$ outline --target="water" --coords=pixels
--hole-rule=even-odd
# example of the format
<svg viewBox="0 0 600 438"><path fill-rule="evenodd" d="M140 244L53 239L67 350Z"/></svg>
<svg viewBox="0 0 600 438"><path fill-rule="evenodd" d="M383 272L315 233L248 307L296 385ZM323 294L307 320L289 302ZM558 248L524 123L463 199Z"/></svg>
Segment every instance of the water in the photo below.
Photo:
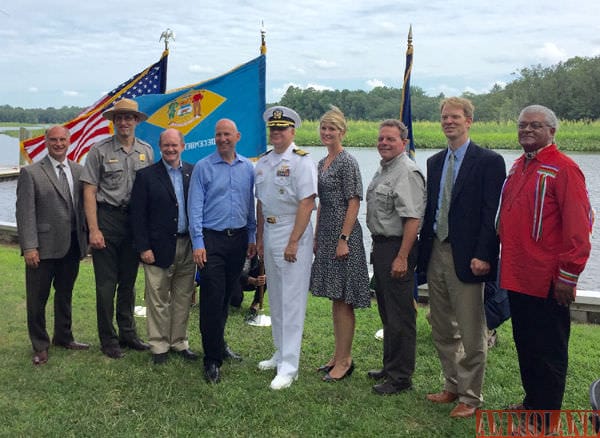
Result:
<svg viewBox="0 0 600 438"><path fill-rule="evenodd" d="M582 170L585 176L592 206L595 210L600 212L600 174L598 170L600 166L600 153L579 153L569 152L568 155L576 161ZM592 251L585 270L580 277L577 287L582 290L589 290L600 291L600 232L598 228L600 221L600 215L594 226L594 231L592 237ZM366 196L366 189L379 165L379 154L375 148L346 148L356 158L360 166L364 191ZM368 251L371 246L371 239L366 224L366 202L362 202L358 218L363 229L365 247ZM426 174L426 162L428 158L440 150L421 150L416 152L416 161L421 170ZM303 147L316 163L327 154L327 149L323 147ZM500 150L499 153L504 157L508 170L516 159L522 154L518 151Z"/></svg>
<svg viewBox="0 0 600 438"><path fill-rule="evenodd" d="M600 154L594 153L568 153L578 163L585 175L592 206L600 212L600 173L596 170L600 169ZM580 278L578 286L582 290L589 290L600 291L600 237L598 229L599 218L595 225L592 240L592 252L586 268ZM379 155L375 148L346 148L358 160L361 170L364 192L379 165ZM0 182L0 222L15 223L16 180ZM365 247L368 251L371 246L371 239L366 224L366 203L362 201L358 218L362 226L365 240ZM416 155L417 165L426 173L426 160L439 150L419 150ZM304 147L316 163L327 154L327 149L323 147ZM520 151L499 151L504 158L508 168L510 168L514 160L520 155ZM0 152L0 165L9 163L4 163ZM0 151L4 149L0 140Z"/></svg>
<svg viewBox="0 0 600 438"><path fill-rule="evenodd" d="M19 139L0 133L0 167L10 167L18 165L19 161Z"/></svg>

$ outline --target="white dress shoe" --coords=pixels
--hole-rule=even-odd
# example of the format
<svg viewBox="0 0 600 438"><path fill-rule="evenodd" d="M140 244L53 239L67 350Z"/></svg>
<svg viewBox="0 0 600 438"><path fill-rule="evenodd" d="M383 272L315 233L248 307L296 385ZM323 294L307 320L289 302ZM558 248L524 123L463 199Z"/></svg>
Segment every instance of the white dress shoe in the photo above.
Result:
<svg viewBox="0 0 600 438"><path fill-rule="evenodd" d="M273 358L271 358L267 360L264 360L258 363L258 370L264 370L262 371L275 369L277 366L277 361Z"/></svg>
<svg viewBox="0 0 600 438"><path fill-rule="evenodd" d="M284 389L290 387L293 382L297 380L298 376L297 375L293 376L288 376L280 375L278 374L272 381L270 385L270 388L274 390L279 390Z"/></svg>

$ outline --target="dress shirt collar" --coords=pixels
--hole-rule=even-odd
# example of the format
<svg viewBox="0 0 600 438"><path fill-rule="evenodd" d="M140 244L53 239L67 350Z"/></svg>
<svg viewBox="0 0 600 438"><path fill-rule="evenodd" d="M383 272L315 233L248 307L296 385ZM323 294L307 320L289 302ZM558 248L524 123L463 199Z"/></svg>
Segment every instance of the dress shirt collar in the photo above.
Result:
<svg viewBox="0 0 600 438"><path fill-rule="evenodd" d="M450 147L449 145L448 147L448 151L454 153L455 160L459 162L461 162L465 155L469 145L471 141L469 137L466 142L453 151ZM446 156L446 161L449 157L449 152Z"/></svg>
<svg viewBox="0 0 600 438"><path fill-rule="evenodd" d="M182 161L181 158L178 165L174 167L169 164L163 159L161 159L167 171L174 170L178 170L182 169Z"/></svg>
<svg viewBox="0 0 600 438"><path fill-rule="evenodd" d="M234 165L236 162L240 162L241 160L239 155L236 151L235 156L235 157L231 163L229 163L222 158L218 152L219 151L216 151L208 157L210 161L212 164L223 163L230 165Z"/></svg>

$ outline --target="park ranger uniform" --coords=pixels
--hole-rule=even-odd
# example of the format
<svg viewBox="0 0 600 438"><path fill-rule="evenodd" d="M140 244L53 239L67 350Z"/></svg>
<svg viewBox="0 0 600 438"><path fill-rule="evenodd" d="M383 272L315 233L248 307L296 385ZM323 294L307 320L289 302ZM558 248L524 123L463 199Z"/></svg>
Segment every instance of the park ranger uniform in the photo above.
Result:
<svg viewBox="0 0 600 438"><path fill-rule="evenodd" d="M272 333L276 351L272 359L277 365L277 375L287 376L295 378L298 372L302 336L308 293L313 250L313 229L311 221L307 226L298 244L297 261L293 263L284 260L284 252L293 229L299 202L317 193L317 177L315 165L307 153L298 149L293 142L281 155L271 150L261 157L256 166L255 186L257 199L261 202L264 222L264 233L263 237L265 266L268 283L268 294L272 325Z"/></svg>
<svg viewBox="0 0 600 438"><path fill-rule="evenodd" d="M98 225L104 236L106 248L92 251L96 285L98 331L101 345L105 349L133 342L138 339L134 317L135 295L135 284L139 263L139 255L134 247L128 208L132 188L137 170L153 164L153 150L148 143L136 138L130 152L126 152L118 141L115 135L95 144L88 153L85 166L80 180L97 187L97 215ZM113 318L115 314L119 330L117 334L113 324ZM115 293L117 296L115 310Z"/></svg>

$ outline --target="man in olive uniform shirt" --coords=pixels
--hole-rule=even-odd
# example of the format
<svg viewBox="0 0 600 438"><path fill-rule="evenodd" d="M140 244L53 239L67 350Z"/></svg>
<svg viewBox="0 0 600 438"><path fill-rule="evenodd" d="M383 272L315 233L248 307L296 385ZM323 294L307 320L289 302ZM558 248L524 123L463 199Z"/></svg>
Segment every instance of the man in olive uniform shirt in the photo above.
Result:
<svg viewBox="0 0 600 438"><path fill-rule="evenodd" d="M381 157L380 167L374 176L367 190L367 225L372 235L373 245L373 260L378 308L384 329L383 369L368 372L370 378L386 380L373 386L373 391L378 395L396 394L411 388L416 356L416 308L413 296L416 260L416 241L425 207L426 197L425 179L421 171L406 152L408 129L398 120L389 119L382 122L380 126L377 147Z"/></svg>
<svg viewBox="0 0 600 438"><path fill-rule="evenodd" d="M92 250L96 287L98 332L103 353L110 358L117 359L123 357L122 347L127 347L137 350L147 350L149 345L141 341L137 335L134 317L135 295L135 283L140 259L134 248L128 209L129 202L136 171L153 164L153 151L149 144L134 137L137 124L147 119L147 115L138 111L138 103L129 99L121 99L110 109L103 113L104 117L112 121L115 129L115 135L95 144L89 152L81 179L84 184L84 207L89 230L89 240ZM119 330L118 336L113 325L115 293L116 295L116 318Z"/></svg>

